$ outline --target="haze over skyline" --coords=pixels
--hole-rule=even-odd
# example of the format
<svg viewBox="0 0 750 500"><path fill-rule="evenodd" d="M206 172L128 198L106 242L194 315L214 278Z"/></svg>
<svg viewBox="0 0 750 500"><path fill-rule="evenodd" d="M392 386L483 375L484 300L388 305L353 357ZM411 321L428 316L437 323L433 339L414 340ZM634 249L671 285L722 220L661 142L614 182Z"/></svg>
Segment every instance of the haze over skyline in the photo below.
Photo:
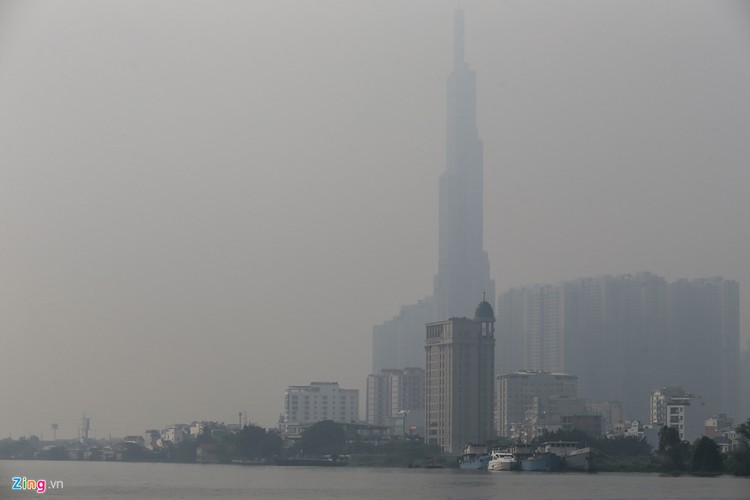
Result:
<svg viewBox="0 0 750 500"><path fill-rule="evenodd" d="M439 174L445 169L445 79L452 67L452 2L410 2L47 2L6 2L0 5L0 247L1 392L0 436L47 433L51 422L61 423L60 437L75 437L82 411L90 415L99 436L141 433L144 429L196 419L235 421L240 410L262 426L276 425L285 386L326 379L363 392L370 366L372 325L399 313L397 308L429 293L437 265L437 203ZM465 2L466 59L477 74L477 120L484 147L484 239L498 293L517 285L552 283L581 276L649 271L671 279L722 276L748 286L750 187L750 8L744 2ZM750 315L750 296L741 292L741 317ZM746 321L740 323L745 349L750 335Z"/></svg>

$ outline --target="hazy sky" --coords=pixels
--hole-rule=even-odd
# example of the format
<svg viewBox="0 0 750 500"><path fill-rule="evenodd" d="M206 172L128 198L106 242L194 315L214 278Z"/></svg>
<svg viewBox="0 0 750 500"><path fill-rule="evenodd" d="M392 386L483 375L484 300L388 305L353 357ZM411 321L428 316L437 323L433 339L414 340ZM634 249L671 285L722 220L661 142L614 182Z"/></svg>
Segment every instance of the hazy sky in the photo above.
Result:
<svg viewBox="0 0 750 500"><path fill-rule="evenodd" d="M204 419L236 422L238 410L263 426L276 425L285 386L326 379L363 392L371 364L371 327L397 314L398 308L431 293L437 265L437 185L445 164L445 81L451 66L453 1L31 1L0 3L0 436L50 432L50 422L61 424L58 436L76 437L82 412L86 411L98 436L141 433L144 429ZM650 271L670 279L721 276L740 281L744 338L750 337L750 192L750 6L749 2L633 1L473 1L465 0L466 58L477 73L478 120L485 151L485 240L498 293L512 286L603 274Z"/></svg>

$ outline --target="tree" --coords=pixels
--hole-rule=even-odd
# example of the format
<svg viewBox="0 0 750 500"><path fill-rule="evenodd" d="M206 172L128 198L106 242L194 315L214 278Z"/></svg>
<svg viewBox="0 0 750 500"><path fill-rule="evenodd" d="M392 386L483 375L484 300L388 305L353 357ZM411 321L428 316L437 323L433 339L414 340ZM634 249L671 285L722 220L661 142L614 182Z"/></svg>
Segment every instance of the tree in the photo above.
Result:
<svg viewBox="0 0 750 500"><path fill-rule="evenodd" d="M659 454L665 461L664 465L667 470L671 470L682 471L686 469L686 463L690 450L688 443L680 440L678 430L673 427L663 426L659 432Z"/></svg>
<svg viewBox="0 0 750 500"><path fill-rule="evenodd" d="M303 432L301 439L300 446L303 453L310 455L321 455L326 454L337 455L342 451L346 440L345 431L342 425L329 420L325 420L314 424Z"/></svg>
<svg viewBox="0 0 750 500"><path fill-rule="evenodd" d="M747 421L741 424L735 429L738 435L739 444L739 448L730 454L727 466L728 470L734 474L740 476L750 476L750 417Z"/></svg>
<svg viewBox="0 0 750 500"><path fill-rule="evenodd" d="M256 425L245 425L242 429L236 436L235 442L239 456L246 459L253 459L261 456L261 446L266 436L266 430Z"/></svg>
<svg viewBox="0 0 750 500"><path fill-rule="evenodd" d="M267 430L259 448L260 456L264 458L271 458L275 456L280 455L283 448L283 440L277 431Z"/></svg>
<svg viewBox="0 0 750 500"><path fill-rule="evenodd" d="M186 439L180 442L172 447L174 461L179 462L195 462L196 454L197 447L198 445L196 441Z"/></svg>
<svg viewBox="0 0 750 500"><path fill-rule="evenodd" d="M723 469L723 459L718 444L712 439L704 436L694 442L692 451L691 472L710 473L720 473Z"/></svg>

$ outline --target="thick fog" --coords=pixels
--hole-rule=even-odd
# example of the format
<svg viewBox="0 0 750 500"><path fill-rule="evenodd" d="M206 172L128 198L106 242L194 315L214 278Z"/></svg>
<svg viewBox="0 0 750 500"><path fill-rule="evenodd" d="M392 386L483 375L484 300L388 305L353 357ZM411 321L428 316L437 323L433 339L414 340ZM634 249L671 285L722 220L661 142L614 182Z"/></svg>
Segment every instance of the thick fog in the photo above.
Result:
<svg viewBox="0 0 750 500"><path fill-rule="evenodd" d="M431 293L437 265L437 186L445 164L445 80L451 69L454 1L187 1L18 1L0 3L0 436L50 433L50 423L60 423L59 437L76 437L82 412L88 413L96 437L131 434L190 420L236 421L239 410L263 426L276 425L286 386L324 379L363 391L370 368L372 326L396 315L399 307ZM466 59L477 74L477 113L485 154L485 242L499 293L512 286L603 274L650 271L670 279L724 276L750 288L750 8L746 2L636 1L465 1ZM750 294L741 292L743 346L749 339Z"/></svg>

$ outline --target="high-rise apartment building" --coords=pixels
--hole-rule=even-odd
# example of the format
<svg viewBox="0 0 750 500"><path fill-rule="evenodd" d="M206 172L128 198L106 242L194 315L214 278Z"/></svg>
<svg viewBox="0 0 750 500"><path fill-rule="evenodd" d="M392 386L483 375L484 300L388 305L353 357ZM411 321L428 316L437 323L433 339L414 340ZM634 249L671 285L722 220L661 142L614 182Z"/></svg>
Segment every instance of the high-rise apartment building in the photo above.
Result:
<svg viewBox="0 0 750 500"><path fill-rule="evenodd" d="M738 417L740 392L739 284L735 281L718 278L689 280L681 279L669 284L671 369L673 373L668 383L681 386L702 398L705 405L711 408L712 413L725 413Z"/></svg>
<svg viewBox="0 0 750 500"><path fill-rule="evenodd" d="M403 418L407 426L414 425L416 434L423 435L425 395L425 371L421 368L406 368L402 369L383 370L377 374L368 375L366 407L366 418L368 423L376 425L390 425L394 418Z"/></svg>
<svg viewBox="0 0 750 500"><path fill-rule="evenodd" d="M383 369L396 369L408 366L424 367L423 336L425 323L453 317L469 317L479 295L485 292L488 302L494 303L495 285L490 276L489 259L483 247L483 145L478 133L476 118L476 76L464 59L464 28L463 11L455 11L454 24L454 66L447 83L446 169L440 177L439 194L439 213L438 270L434 280L433 294L415 304L402 307L399 315L373 328L373 374Z"/></svg>
<svg viewBox="0 0 750 500"><path fill-rule="evenodd" d="M429 443L439 445L445 453L457 454L469 443L481 443L494 436L493 420L494 396L494 313L490 304L484 300L476 309L474 319L458 318L427 324L425 345L426 359L426 436Z"/></svg>
<svg viewBox="0 0 750 500"><path fill-rule="evenodd" d="M665 385L682 385L697 394L706 394L704 402L715 411L734 412L738 395L739 331L739 295L737 282L718 278L709 280L679 280L673 283L650 273L631 275L585 278L553 285L537 285L509 290L499 296L497 315L497 370L499 374L522 370L564 371L578 376L580 394L587 399L621 401L624 417L644 421L649 418L648 397L653 387ZM712 370L696 370L695 366L711 366Z"/></svg>
<svg viewBox="0 0 750 500"><path fill-rule="evenodd" d="M542 371L518 371L511 373L498 375L496 379L496 429L497 435L529 441L534 438L540 417L554 411L557 415L581 413L585 410L585 403L578 398L577 376L571 374Z"/></svg>

